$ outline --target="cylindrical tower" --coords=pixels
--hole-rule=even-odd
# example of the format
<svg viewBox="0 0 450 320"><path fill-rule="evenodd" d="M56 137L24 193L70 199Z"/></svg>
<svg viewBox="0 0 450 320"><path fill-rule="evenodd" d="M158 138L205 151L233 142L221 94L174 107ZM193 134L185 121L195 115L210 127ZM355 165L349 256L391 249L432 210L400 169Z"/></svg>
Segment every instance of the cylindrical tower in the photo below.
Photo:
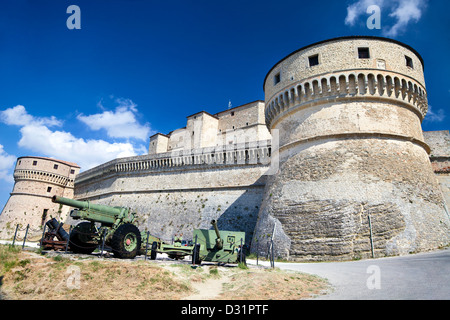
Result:
<svg viewBox="0 0 450 320"><path fill-rule="evenodd" d="M8 239L14 236L15 229L18 224L20 225L18 235L23 236L26 226L30 224L30 230L29 235L40 234L39 230L48 219L54 217L63 222L67 217L69 208L52 202L51 198L55 195L72 198L74 190L74 180L80 169L78 165L69 162L48 158L29 156L31 157L19 157L17 160L14 175L15 183L9 199L0 216L0 239Z"/></svg>
<svg viewBox="0 0 450 320"><path fill-rule="evenodd" d="M295 260L343 260L375 256L396 255L432 249L449 243L449 220L444 210L442 194L430 164L428 147L424 142L421 123L427 112L427 100L423 70L424 66L421 56L411 47L391 39L361 36L337 38L316 43L295 51L277 63L268 73L264 82L266 124L271 131L279 130L279 171L269 177L253 241L264 241L273 234L277 254Z"/></svg>

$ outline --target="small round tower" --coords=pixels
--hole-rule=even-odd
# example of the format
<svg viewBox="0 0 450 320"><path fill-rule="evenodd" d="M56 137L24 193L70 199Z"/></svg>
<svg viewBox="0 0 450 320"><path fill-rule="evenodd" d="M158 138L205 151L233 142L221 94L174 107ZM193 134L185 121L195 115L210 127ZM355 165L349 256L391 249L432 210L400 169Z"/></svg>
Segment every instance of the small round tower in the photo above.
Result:
<svg viewBox="0 0 450 320"><path fill-rule="evenodd" d="M30 230L29 235L38 234L40 229L46 221L53 217L57 218L60 221L64 221L68 214L68 207L61 206L52 202L51 197L55 195L72 198L74 191L74 180L80 169L78 165L68 162L49 158L28 156L30 157L19 157L17 160L14 175L15 184L8 200L0 216L0 239L8 239L14 236L15 229L18 224L20 225L18 235L23 236L26 226L30 224Z"/></svg>
<svg viewBox="0 0 450 320"><path fill-rule="evenodd" d="M264 81L266 124L271 131L279 130L279 171L269 177L253 241L265 241L273 233L277 255L296 260L341 260L390 255L397 255L437 248L449 243L449 220L444 210L443 197L431 167L428 154L430 150L423 138L421 123L427 112L427 97L424 78L424 64L420 55L412 48L395 40L376 37L359 36L335 38L310 45L294 52L277 63L268 73Z"/></svg>

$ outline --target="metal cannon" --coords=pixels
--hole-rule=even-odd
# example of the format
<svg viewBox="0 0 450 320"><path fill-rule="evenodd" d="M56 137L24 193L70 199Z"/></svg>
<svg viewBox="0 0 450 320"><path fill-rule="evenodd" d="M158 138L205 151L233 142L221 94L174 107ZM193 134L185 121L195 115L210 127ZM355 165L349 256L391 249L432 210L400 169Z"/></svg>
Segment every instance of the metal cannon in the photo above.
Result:
<svg viewBox="0 0 450 320"><path fill-rule="evenodd" d="M202 261L224 263L237 263L241 262L245 263L244 246L245 236L245 232L219 230L216 221L212 219L211 224L215 230L203 229L194 229L193 236L192 245L181 246L176 243L171 245L163 242L153 242L151 252L151 259L156 259L157 253L166 253L169 257L177 259L183 258L184 256L191 255L193 264L201 264Z"/></svg>
<svg viewBox="0 0 450 320"><path fill-rule="evenodd" d="M244 247L245 239L245 232L219 230L216 221L212 219L211 223L214 229L215 230L198 229L194 230L193 235L194 242L193 263L200 263L201 261L205 261L225 263L237 263L241 262L245 263Z"/></svg>
<svg viewBox="0 0 450 320"><path fill-rule="evenodd" d="M69 240L69 235L63 228L63 223L59 223L55 218L53 218L45 223L48 230L43 236L41 241L41 245L44 249L63 250L66 248L67 241ZM56 236L56 241L55 239Z"/></svg>
<svg viewBox="0 0 450 320"><path fill-rule="evenodd" d="M121 258L133 258L140 252L143 238L146 240L146 234L140 232L138 228L134 223L136 219L136 214L131 212L129 208L121 207L112 207L103 205L93 204L88 201L79 201L57 196L52 196L52 202L74 207L70 215L73 219L80 220L87 220L77 224L70 234L69 242L71 251L77 253L92 253L102 242L106 245L111 247L114 256Z"/></svg>

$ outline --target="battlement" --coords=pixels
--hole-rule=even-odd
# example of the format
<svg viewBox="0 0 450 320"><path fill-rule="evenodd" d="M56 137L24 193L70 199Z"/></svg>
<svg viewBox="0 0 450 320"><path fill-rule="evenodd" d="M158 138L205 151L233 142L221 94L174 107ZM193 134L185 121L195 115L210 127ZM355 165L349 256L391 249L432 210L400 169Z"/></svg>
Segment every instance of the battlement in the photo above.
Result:
<svg viewBox="0 0 450 320"><path fill-rule="evenodd" d="M421 121L425 116L428 109L426 92L419 82L413 79L397 73L368 70L353 70L324 76L306 78L291 84L272 96L268 101L265 113L268 126L279 117L282 117L292 111L292 107L300 108L312 105L320 99L322 104L331 101L345 101L351 98L356 99L363 99L367 101L372 98L381 101L385 99L393 100L397 103L401 104L415 112Z"/></svg>
<svg viewBox="0 0 450 320"><path fill-rule="evenodd" d="M62 187L66 187L73 188L74 186L74 179L61 174L57 174L45 171L33 170L15 170L14 174L14 178L16 182L20 180L34 180L44 182L48 182Z"/></svg>

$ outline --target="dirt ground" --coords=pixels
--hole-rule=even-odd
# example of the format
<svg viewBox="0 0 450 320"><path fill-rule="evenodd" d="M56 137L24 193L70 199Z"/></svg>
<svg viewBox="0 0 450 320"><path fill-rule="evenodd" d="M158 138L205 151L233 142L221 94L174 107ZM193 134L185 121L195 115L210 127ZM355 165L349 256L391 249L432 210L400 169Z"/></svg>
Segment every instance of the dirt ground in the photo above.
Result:
<svg viewBox="0 0 450 320"><path fill-rule="evenodd" d="M306 299L326 291L329 287L325 280L312 275L253 266L242 268L235 266L218 266L214 264L203 264L199 266L193 266L187 262L174 261L169 259L152 261L139 259L129 260L120 260L108 257L101 258L94 255L67 255L55 253L43 254L15 249L0 244L0 299L25 300L223 300L291 300Z"/></svg>

